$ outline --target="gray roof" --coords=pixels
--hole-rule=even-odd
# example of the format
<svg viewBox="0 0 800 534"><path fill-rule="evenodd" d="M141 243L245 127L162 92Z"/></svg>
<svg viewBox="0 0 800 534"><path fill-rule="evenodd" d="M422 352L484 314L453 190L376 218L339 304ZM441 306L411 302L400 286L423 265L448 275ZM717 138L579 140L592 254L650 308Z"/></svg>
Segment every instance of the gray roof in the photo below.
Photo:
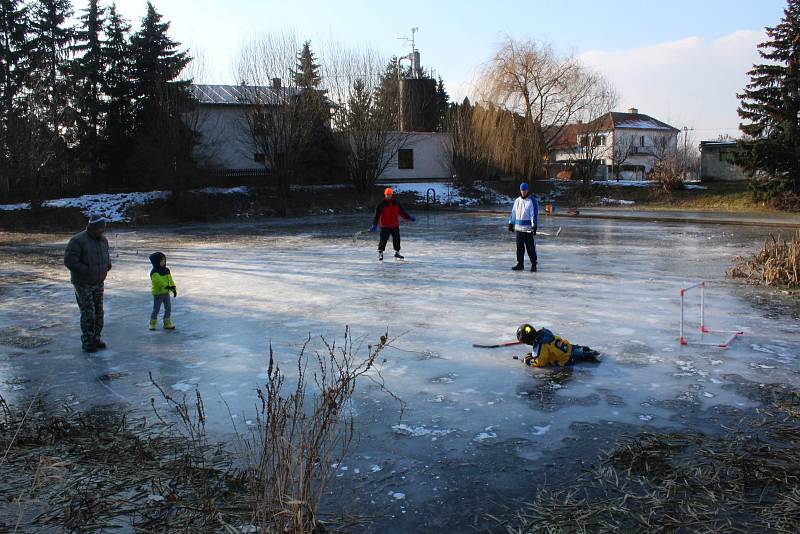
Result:
<svg viewBox="0 0 800 534"><path fill-rule="evenodd" d="M648 129L661 130L672 130L677 132L678 129L654 118L648 115L637 113L612 112L608 114L614 128Z"/></svg>
<svg viewBox="0 0 800 534"><path fill-rule="evenodd" d="M277 104L283 98L297 93L297 89L285 87L277 89L267 86L221 85L192 84L190 88L193 95L201 104L214 105L247 105L256 103L261 104Z"/></svg>

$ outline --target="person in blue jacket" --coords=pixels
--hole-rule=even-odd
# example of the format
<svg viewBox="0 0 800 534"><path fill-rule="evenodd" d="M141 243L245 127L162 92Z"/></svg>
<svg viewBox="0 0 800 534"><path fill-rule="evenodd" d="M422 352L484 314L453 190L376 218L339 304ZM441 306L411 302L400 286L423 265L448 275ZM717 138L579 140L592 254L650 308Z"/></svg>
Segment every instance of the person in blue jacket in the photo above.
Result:
<svg viewBox="0 0 800 534"><path fill-rule="evenodd" d="M530 272L537 272L537 256L534 238L537 232L538 218L538 200L535 195L529 195L529 185L523 181L520 185L520 195L515 201L511 211L508 223L508 231L516 233L517 255L517 263L511 270L524 270L524 257L526 249L531 263Z"/></svg>

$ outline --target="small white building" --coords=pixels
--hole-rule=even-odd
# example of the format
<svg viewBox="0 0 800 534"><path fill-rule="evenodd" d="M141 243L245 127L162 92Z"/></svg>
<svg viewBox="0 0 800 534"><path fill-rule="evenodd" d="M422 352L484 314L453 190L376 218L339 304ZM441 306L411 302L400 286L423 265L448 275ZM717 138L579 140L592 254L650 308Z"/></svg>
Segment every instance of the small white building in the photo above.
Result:
<svg viewBox="0 0 800 534"><path fill-rule="evenodd" d="M195 147L195 158L208 167L232 173L240 172L244 173L262 171L266 169L264 155L259 152L252 140L246 118L248 107L254 91L258 91L259 102L269 104L271 98L278 99L293 89L281 87L278 79L272 87L247 87L239 85L206 85L194 84L190 86L190 91L197 101L197 109L193 112L185 115L184 120L188 125L200 134L199 144Z"/></svg>
<svg viewBox="0 0 800 534"><path fill-rule="evenodd" d="M567 124L551 144L549 152L550 164L573 164L589 158L599 163L597 177L605 178L614 175L618 171L621 179L646 179L656 162L667 154L677 150L677 139L678 129L647 115L639 113L635 107L625 112L610 112L588 123Z"/></svg>
<svg viewBox="0 0 800 534"><path fill-rule="evenodd" d="M398 132L393 135L400 137L400 147L390 160L383 173L384 181L407 180L436 180L451 179L453 175L451 161L451 134L431 132Z"/></svg>
<svg viewBox="0 0 800 534"><path fill-rule="evenodd" d="M701 180L742 181L749 178L742 167L734 163L736 155L740 152L737 142L734 140L719 140L715 141L702 141L700 144L701 165L700 176Z"/></svg>

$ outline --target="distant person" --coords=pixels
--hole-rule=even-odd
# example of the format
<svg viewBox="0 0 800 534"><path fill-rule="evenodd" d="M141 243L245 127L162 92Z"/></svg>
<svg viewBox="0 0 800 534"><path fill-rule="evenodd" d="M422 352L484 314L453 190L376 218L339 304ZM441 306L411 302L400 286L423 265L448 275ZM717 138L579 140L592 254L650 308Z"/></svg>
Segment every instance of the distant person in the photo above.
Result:
<svg viewBox="0 0 800 534"><path fill-rule="evenodd" d="M164 329L171 330L176 328L171 320L171 308L170 291L176 299L177 297L177 289L175 284L171 275L170 269L166 267L166 256L160 252L156 252L148 256L153 267L150 273L151 285L151 293L153 296L153 306L149 324L149 330L156 330L158 314L163 303L164 310L163 323Z"/></svg>
<svg viewBox="0 0 800 534"><path fill-rule="evenodd" d="M538 199L534 196L529 195L529 185L523 181L519 187L520 195L515 201L510 214L508 224L508 231L516 233L517 264L511 269L516 271L524 269L524 258L526 248L531 264L530 272L537 272L537 255L533 236L537 234L538 218Z"/></svg>
<svg viewBox="0 0 800 534"><path fill-rule="evenodd" d="M64 263L71 273L71 279L80 311L81 341L83 350L88 353L92 353L107 347L100 337L104 324L103 296L105 279L112 266L109 253L109 245L105 233L107 220L100 216L92 215L85 230L72 237L68 243L64 256Z"/></svg>
<svg viewBox="0 0 800 534"><path fill-rule="evenodd" d="M531 346L532 350L522 358L526 365L536 367L557 366L561 367L573 365L582 362L598 362L599 353L589 347L572 345L567 340L553 334L550 330L543 328L537 330L529 324L522 324L517 331L517 341Z"/></svg>
<svg viewBox="0 0 800 534"><path fill-rule="evenodd" d="M403 260L405 257L400 254L401 244L398 215L411 222L415 221L415 217L408 215L399 203L393 198L393 190L387 187L384 191L384 200L377 206L372 227L370 229L371 232L376 232L380 224L380 235L378 247L378 257L379 261L383 261L383 254L390 235L392 237L393 245L395 252L394 257L399 260Z"/></svg>

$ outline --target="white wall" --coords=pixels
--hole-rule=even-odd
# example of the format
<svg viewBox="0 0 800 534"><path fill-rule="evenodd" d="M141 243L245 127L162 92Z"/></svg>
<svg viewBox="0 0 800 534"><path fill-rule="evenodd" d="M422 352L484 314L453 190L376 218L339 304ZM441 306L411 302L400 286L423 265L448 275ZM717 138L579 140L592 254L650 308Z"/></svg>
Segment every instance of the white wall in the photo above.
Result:
<svg viewBox="0 0 800 534"><path fill-rule="evenodd" d="M662 130L638 129L621 128L614 131L613 142L626 146L632 136L637 149L646 153L640 154L630 154L622 165L640 165L645 167L648 173L655 163L655 158L652 156L653 148L657 139L665 137L668 141L668 146L669 150L673 151L677 149L677 135L674 131ZM641 137L645 136L645 147L641 146Z"/></svg>
<svg viewBox="0 0 800 534"><path fill-rule="evenodd" d="M237 106L221 106L201 105L197 111L185 117L185 121L201 133L200 144L195 149L195 157L201 162L213 167L231 170L258 169L264 169L264 164L255 161L254 156L257 150L250 139L244 119L244 108Z"/></svg>
<svg viewBox="0 0 800 534"><path fill-rule="evenodd" d="M405 138L402 148L413 150L413 169L399 169L397 155L393 156L383 174L386 179L447 179L452 178L450 147L450 135L441 133L408 132L395 134Z"/></svg>

